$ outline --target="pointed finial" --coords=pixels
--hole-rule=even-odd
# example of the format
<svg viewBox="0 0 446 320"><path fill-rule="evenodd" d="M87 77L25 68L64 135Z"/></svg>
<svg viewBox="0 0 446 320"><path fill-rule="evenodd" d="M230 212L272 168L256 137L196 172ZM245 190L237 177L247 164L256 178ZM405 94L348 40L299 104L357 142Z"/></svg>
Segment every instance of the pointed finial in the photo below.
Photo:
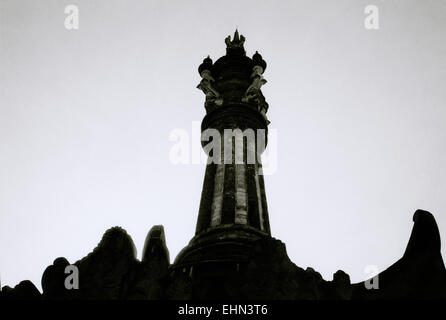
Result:
<svg viewBox="0 0 446 320"><path fill-rule="evenodd" d="M245 54L245 49L244 51L243 45L245 41L245 37L243 35L239 35L238 29L236 29L232 40L232 42L230 34L225 40L225 42L227 46L227 55L230 51L233 53L238 53Z"/></svg>
<svg viewBox="0 0 446 320"><path fill-rule="evenodd" d="M240 40L239 35L237 27L234 34L233 42L238 42Z"/></svg>

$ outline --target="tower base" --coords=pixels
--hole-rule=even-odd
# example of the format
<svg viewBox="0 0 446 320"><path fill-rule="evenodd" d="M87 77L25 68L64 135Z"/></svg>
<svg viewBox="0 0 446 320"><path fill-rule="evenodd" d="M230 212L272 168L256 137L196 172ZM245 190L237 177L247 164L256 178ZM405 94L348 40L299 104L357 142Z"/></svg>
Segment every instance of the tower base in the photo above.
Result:
<svg viewBox="0 0 446 320"><path fill-rule="evenodd" d="M224 281L236 278L238 274L242 274L251 255L254 242L263 239L271 239L270 235L255 228L246 225L230 224L207 229L194 237L184 249L180 252L171 268L172 273L185 273L192 278L199 281L201 279L209 283Z"/></svg>

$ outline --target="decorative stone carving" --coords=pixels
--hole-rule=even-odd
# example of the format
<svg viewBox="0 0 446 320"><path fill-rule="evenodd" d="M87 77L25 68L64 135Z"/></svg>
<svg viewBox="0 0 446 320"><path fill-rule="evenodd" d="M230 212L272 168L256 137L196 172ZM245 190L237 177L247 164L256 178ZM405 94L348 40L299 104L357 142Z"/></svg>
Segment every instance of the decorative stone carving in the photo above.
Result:
<svg viewBox="0 0 446 320"><path fill-rule="evenodd" d="M268 82L262 76L264 69L259 65L255 65L252 72L251 77L252 81L250 85L247 89L244 96L243 95L242 101L248 103L255 103L257 106L259 111L268 123L269 122L266 116L266 113L268 109L268 105L260 89L262 85Z"/></svg>
<svg viewBox="0 0 446 320"><path fill-rule="evenodd" d="M233 41L231 41L231 36L227 36L229 37L225 38L225 42L227 46L227 48L232 49L236 49L243 48L244 43L245 41L245 37L242 35L239 36L237 29L235 32Z"/></svg>
<svg viewBox="0 0 446 320"><path fill-rule="evenodd" d="M164 227L161 225L156 225L151 228L146 238L143 251L142 257L142 261L144 262L152 260L157 259L163 262L167 267L170 263L169 252L167 248L164 231Z"/></svg>
<svg viewBox="0 0 446 320"><path fill-rule="evenodd" d="M204 69L199 75L203 78L198 85L197 88L203 91L206 97L205 103L205 107L208 112L215 108L215 106L220 106L223 104L223 100L221 96L217 90L211 84L216 81L212 76L210 70Z"/></svg>
<svg viewBox="0 0 446 320"><path fill-rule="evenodd" d="M262 73L263 75L263 68L257 65L253 67L253 71L251 75L252 82L250 86L248 88L246 92L246 96L248 96L251 94L253 94L259 90L260 90L261 86L262 86L268 82L263 78Z"/></svg>

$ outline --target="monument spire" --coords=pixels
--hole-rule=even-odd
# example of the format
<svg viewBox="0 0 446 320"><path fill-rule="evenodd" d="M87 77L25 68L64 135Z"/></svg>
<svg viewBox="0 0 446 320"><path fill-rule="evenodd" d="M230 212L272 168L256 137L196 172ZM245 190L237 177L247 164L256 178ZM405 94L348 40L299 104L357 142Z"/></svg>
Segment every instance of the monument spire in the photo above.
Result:
<svg viewBox="0 0 446 320"><path fill-rule="evenodd" d="M198 70L202 79L197 87L205 94L205 105L206 114L202 122L202 145L209 158L205 173L195 235L188 245L178 256L174 265L175 270L180 269L197 277L203 276L224 266L222 273L226 276L232 272L239 272L250 252L252 243L257 240L270 236L269 218L260 156L266 147L268 126L269 122L266 116L268 106L261 91L261 86L266 83L263 74L266 68L266 63L257 51L252 58L247 57L243 45L246 38L236 30L232 40L229 35L225 40L227 54L213 63L210 57L204 59Z"/></svg>

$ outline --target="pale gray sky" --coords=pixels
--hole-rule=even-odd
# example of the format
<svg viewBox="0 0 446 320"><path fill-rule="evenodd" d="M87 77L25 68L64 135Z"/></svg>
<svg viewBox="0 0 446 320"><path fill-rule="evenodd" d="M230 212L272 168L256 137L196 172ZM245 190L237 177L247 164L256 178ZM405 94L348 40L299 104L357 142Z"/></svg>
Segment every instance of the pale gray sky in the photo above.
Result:
<svg viewBox="0 0 446 320"><path fill-rule="evenodd" d="M418 207L430 211L436 216L443 239L446 229L446 105L446 2L442 0L428 1L364 1L360 0L338 1L226 1L0 0L0 269L2 284L12 286L28 278L39 287L43 270L61 255L73 262L87 255L97 244L108 227L120 225L133 237L140 258L146 234L153 225L163 223L172 260L194 235L205 165L174 165L169 162L170 132L178 128L191 131L192 121L200 121L205 114L203 93L196 89L199 78L197 67L208 53L215 60L225 53L224 38L238 28L246 38L245 47L250 57L258 49L269 65L264 75L268 82L262 89L269 103L270 127L278 131L278 171L265 179L272 234L285 243L291 260L301 267L311 266L329 280L337 269L345 270L355 282L365 279L364 267L374 265L383 270L400 258L409 239L413 213ZM78 5L80 12L80 30L66 31L64 7L71 4ZM380 8L380 30L366 30L364 8L372 3Z"/></svg>

